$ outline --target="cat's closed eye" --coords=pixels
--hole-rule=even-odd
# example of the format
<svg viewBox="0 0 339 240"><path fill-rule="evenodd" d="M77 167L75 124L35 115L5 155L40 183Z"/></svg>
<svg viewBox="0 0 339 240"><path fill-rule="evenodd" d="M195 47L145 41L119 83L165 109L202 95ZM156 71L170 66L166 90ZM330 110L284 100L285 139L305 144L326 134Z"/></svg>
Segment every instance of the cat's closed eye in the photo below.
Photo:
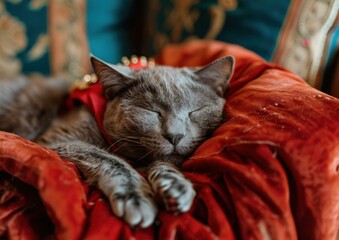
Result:
<svg viewBox="0 0 339 240"><path fill-rule="evenodd" d="M138 107L144 111L148 112L149 113L154 116L158 117L160 120L162 117L162 116L161 112L150 108L144 107Z"/></svg>
<svg viewBox="0 0 339 240"><path fill-rule="evenodd" d="M196 114L197 114L206 108L207 108L207 106L203 106L201 107L200 107L194 110L189 112L188 114L190 118L195 116L193 115Z"/></svg>

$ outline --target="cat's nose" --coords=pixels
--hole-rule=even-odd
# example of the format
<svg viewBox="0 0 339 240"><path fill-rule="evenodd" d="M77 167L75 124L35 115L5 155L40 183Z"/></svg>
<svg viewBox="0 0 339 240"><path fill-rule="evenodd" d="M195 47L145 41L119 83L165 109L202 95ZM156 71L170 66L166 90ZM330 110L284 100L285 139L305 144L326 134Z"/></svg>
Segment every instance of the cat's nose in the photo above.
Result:
<svg viewBox="0 0 339 240"><path fill-rule="evenodd" d="M181 141L184 136L184 134L165 134L167 135L163 135L165 139L167 139L171 144L175 146Z"/></svg>

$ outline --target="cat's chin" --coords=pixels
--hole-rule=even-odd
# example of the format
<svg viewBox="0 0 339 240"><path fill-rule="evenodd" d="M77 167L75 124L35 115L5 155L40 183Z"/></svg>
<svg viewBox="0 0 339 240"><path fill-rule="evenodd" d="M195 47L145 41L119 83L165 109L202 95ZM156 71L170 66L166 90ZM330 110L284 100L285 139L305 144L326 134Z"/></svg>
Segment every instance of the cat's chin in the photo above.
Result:
<svg viewBox="0 0 339 240"><path fill-rule="evenodd" d="M121 156L128 162L135 167L139 168L140 167L145 167L155 161L165 161L173 164L177 166L179 165L193 153L194 149L183 144L182 145L174 146L166 142L162 142L161 144L154 144L147 146L143 145L139 145L138 147L129 148L125 148L123 144L116 147L116 152ZM123 141L118 143L124 143Z"/></svg>
<svg viewBox="0 0 339 240"><path fill-rule="evenodd" d="M173 147L172 151L170 153L164 154L159 158L161 158L165 160L165 161L173 164L177 166L179 165L193 154L194 150L194 149L186 147L181 146L183 147L178 146L180 147Z"/></svg>
<svg viewBox="0 0 339 240"><path fill-rule="evenodd" d="M162 156L163 161L170 163L176 166L178 166L182 164L186 159L186 157L182 155L174 153L173 154L167 155L166 154L163 158Z"/></svg>

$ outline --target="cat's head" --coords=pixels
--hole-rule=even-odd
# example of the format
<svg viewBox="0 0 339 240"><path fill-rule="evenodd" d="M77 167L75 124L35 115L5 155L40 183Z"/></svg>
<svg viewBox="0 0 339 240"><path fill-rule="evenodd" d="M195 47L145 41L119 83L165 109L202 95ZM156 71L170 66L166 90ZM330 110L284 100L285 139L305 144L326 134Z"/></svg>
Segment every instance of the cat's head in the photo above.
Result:
<svg viewBox="0 0 339 240"><path fill-rule="evenodd" d="M164 160L179 164L192 153L202 141L206 139L221 122L223 118L223 111L225 100L223 96L233 72L234 58L228 55L204 67L195 69L161 66L140 70L134 70L124 66L109 65L94 57L91 58L93 66L98 77L103 86L103 90L108 102L104 117L104 128L114 144L113 149L118 153L134 163L146 164L155 160Z"/></svg>

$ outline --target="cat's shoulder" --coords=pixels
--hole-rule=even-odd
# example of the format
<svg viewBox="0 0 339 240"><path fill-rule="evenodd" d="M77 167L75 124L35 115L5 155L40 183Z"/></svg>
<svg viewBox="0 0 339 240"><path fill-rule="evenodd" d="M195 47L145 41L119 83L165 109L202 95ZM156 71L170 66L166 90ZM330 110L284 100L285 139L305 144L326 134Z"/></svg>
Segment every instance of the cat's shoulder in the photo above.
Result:
<svg viewBox="0 0 339 240"><path fill-rule="evenodd" d="M58 115L47 130L37 141L43 144L54 142L64 142L76 140L79 140L99 146L104 146L105 142L101 134L97 124L95 118L88 108L84 106L80 106L68 110Z"/></svg>

